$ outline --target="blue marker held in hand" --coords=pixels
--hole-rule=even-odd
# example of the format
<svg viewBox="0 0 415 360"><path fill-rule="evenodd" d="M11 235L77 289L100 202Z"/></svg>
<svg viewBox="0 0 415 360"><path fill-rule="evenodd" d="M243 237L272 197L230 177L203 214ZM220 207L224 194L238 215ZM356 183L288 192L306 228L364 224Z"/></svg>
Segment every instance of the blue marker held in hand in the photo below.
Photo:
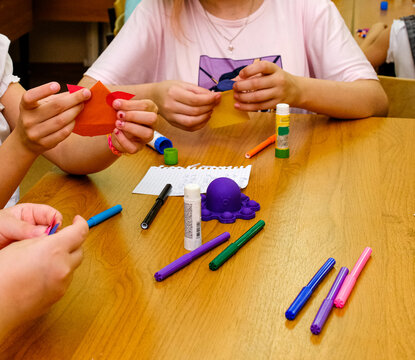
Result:
<svg viewBox="0 0 415 360"><path fill-rule="evenodd" d="M94 216L87 220L87 221L89 228L93 227L93 226L97 225L111 217L121 212L122 210L122 206L118 204L118 205L112 207Z"/></svg>

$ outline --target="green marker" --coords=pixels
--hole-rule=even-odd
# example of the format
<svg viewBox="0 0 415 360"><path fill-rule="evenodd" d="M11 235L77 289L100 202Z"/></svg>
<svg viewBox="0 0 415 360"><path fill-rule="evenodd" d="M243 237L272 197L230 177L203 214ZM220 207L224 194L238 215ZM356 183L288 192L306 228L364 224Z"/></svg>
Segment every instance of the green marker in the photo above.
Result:
<svg viewBox="0 0 415 360"><path fill-rule="evenodd" d="M265 225L265 222L261 219L237 240L233 243L232 243L219 254L214 260L210 262L209 266L210 270L215 271L237 252L240 248L259 232Z"/></svg>

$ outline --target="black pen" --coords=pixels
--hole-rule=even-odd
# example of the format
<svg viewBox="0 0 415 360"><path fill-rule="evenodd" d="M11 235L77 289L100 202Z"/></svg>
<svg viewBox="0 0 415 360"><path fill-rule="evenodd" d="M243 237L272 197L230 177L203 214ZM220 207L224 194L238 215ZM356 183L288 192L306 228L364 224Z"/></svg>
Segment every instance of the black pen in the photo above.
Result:
<svg viewBox="0 0 415 360"><path fill-rule="evenodd" d="M172 185L170 184L166 184L166 185L163 189L160 194L157 198L154 205L153 206L141 224L141 228L143 229L147 229L150 225L156 215L165 201L172 187Z"/></svg>

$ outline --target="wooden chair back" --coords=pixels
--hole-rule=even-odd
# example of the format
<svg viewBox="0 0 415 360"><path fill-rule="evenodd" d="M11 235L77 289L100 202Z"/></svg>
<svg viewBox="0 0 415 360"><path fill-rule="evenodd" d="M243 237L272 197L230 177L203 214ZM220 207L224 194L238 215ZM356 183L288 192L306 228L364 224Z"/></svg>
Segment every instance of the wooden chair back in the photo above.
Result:
<svg viewBox="0 0 415 360"><path fill-rule="evenodd" d="M387 95L389 100L389 108L388 117L415 118L415 79L396 78L396 77L383 76L379 75L379 80Z"/></svg>

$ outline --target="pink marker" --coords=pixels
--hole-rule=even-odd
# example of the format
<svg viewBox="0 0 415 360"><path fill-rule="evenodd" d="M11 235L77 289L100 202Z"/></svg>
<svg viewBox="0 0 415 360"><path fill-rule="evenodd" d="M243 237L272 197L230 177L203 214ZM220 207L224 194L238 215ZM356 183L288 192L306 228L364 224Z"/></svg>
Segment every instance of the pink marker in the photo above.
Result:
<svg viewBox="0 0 415 360"><path fill-rule="evenodd" d="M56 217L56 213L53 217L53 218L50 224L47 228L45 232L45 233L49 235L50 232L55 225Z"/></svg>
<svg viewBox="0 0 415 360"><path fill-rule="evenodd" d="M338 308L343 308L355 284L357 279L361 272L371 255L372 251L371 247L366 247L360 256L358 260L350 273L346 277L340 290L334 301L335 306Z"/></svg>

